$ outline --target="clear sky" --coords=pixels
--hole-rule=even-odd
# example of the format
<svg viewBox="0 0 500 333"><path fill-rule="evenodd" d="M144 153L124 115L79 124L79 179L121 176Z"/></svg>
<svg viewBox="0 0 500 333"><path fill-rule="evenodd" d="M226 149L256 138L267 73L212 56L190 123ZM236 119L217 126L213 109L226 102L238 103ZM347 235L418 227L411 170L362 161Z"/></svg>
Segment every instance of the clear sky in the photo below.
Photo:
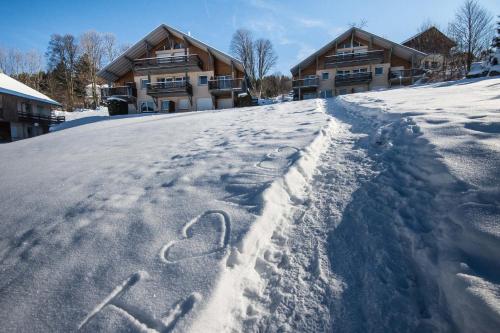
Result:
<svg viewBox="0 0 500 333"><path fill-rule="evenodd" d="M423 21L430 20L445 28L463 0L421 0L415 1L393 0L329 0L275 1L253 0L240 1L236 0L164 0L160 1L122 0L50 1L0 0L0 47L13 47L24 51L34 49L45 52L51 33L70 33L76 35L88 30L114 33L120 43L134 43L161 23L165 23L182 31L189 32L195 37L223 51L228 51L232 33L238 28L243 27L253 31L255 37L266 37L272 41L279 57L278 64L274 70L289 74L290 67L331 40L346 29L350 23L364 19L368 22L364 29L397 42L404 40L414 34ZM489 10L493 16L500 14L500 0L479 0L480 4Z"/></svg>

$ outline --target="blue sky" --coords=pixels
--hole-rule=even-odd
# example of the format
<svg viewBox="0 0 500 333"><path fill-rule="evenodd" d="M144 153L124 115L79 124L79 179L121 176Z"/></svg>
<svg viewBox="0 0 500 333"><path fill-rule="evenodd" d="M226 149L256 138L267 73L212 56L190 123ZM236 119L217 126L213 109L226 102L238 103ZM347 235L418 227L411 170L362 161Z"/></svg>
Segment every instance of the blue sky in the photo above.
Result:
<svg viewBox="0 0 500 333"><path fill-rule="evenodd" d="M134 0L84 1L48 1L0 0L1 15L0 26L0 47L13 47L22 50L37 49L45 53L51 33L70 33L78 35L87 30L113 32L121 43L134 43L161 23L165 23L182 31L189 32L195 37L223 51L228 51L232 33L238 28L244 27L252 31L256 37L265 37L271 39L279 56L278 66L274 70L289 74L289 68L348 28L349 22L359 22L362 18L367 21L366 30L398 42L414 34L423 21L430 20L445 28L462 0L381 1L349 0L312 1L216 0L183 1L179 0L147 1ZM494 15L500 14L500 0L479 0L480 4L486 8Z"/></svg>

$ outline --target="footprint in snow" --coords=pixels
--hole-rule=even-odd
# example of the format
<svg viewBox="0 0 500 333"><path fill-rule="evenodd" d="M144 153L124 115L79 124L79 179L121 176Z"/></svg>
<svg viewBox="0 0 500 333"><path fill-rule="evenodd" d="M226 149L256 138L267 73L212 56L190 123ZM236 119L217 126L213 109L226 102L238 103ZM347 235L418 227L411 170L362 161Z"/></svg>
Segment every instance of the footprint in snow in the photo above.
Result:
<svg viewBox="0 0 500 333"><path fill-rule="evenodd" d="M198 216L184 225L182 232L182 239L170 242L161 249L160 256L162 260L168 263L176 263L184 260L201 257L224 250L227 246L229 242L230 230L230 220L229 216L226 212L219 210L209 210Z"/></svg>
<svg viewBox="0 0 500 333"><path fill-rule="evenodd" d="M258 167L262 169L274 171L282 170L290 166L296 159L296 155L299 150L295 147L285 146L286 147L281 147L277 149L273 152L268 154L262 161L257 164Z"/></svg>

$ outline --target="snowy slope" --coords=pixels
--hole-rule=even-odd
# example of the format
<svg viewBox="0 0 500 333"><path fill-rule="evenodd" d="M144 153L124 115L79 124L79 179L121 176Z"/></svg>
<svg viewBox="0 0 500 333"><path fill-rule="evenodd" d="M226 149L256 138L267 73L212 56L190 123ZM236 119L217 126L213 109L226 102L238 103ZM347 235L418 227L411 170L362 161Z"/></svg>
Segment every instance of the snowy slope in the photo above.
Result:
<svg viewBox="0 0 500 333"><path fill-rule="evenodd" d="M135 330L146 327L159 331L184 330L208 300L218 275L225 268L230 249L244 237L264 205L261 193L271 182L284 174L288 166L301 155L300 151L309 145L326 122L327 116L317 108L317 101L294 103L259 108L167 115L157 115L101 121L6 145L0 146L0 221L0 319L3 331L66 332L80 330L90 332Z"/></svg>
<svg viewBox="0 0 500 333"><path fill-rule="evenodd" d="M95 122L76 119L71 128L0 147L0 322L5 331L163 332L178 331L205 332L333 332L493 332L500 324L500 79L479 79L343 96L335 99L305 101L223 111L129 117L96 117Z"/></svg>
<svg viewBox="0 0 500 333"><path fill-rule="evenodd" d="M237 267L223 272L210 304L194 324L194 331L303 332L493 332L500 326L500 241L498 237L500 229L500 127L499 80L470 80L412 88L350 95L324 101L323 107L333 117L324 133L315 162L316 169L307 183L293 176L293 168L270 195L263 218L274 223L266 238L260 237L258 247L243 250ZM294 187L286 186L293 181Z"/></svg>

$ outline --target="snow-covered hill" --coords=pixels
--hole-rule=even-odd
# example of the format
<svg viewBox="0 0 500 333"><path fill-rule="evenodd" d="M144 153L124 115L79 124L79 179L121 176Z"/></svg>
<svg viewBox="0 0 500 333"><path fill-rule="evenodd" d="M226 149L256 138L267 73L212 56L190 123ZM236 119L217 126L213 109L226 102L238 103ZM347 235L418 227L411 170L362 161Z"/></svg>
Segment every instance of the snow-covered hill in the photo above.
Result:
<svg viewBox="0 0 500 333"><path fill-rule="evenodd" d="M330 331L343 332L462 331L489 332L500 324L500 79L482 79L345 96L333 99L285 103L252 108L207 112L106 119L0 147L0 322L4 331L68 332L181 331L204 332L239 331Z"/></svg>

